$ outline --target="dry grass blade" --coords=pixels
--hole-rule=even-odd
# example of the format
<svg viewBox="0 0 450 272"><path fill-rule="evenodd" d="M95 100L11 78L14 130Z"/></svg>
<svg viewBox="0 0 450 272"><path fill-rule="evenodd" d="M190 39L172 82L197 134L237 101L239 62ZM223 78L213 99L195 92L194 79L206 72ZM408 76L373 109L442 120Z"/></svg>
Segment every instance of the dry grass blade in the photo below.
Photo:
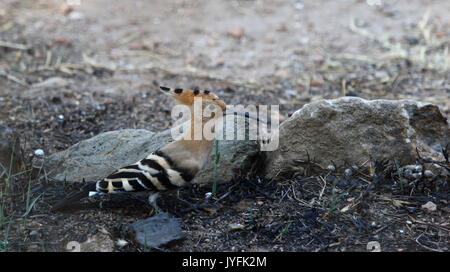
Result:
<svg viewBox="0 0 450 272"><path fill-rule="evenodd" d="M12 75L3 70L0 70L0 76L3 76L8 79L20 85L24 86L28 86L27 82Z"/></svg>
<svg viewBox="0 0 450 272"><path fill-rule="evenodd" d="M4 41L0 41L0 47L8 48L12 49L21 50L28 50L29 48L29 46L21 44L15 43Z"/></svg>

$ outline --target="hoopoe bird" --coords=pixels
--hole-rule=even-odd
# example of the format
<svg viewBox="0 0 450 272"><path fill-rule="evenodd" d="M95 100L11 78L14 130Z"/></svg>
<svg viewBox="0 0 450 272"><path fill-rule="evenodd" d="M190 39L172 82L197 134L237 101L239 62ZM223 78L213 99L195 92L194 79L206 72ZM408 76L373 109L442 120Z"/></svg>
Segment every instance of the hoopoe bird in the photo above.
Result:
<svg viewBox="0 0 450 272"><path fill-rule="evenodd" d="M150 191L149 202L158 213L161 210L155 202L160 192L178 189L189 184L196 175L207 163L213 146L214 139L205 139L195 140L194 135L194 128L197 122L202 122L202 124L215 117L195 117L193 107L196 98L201 98L203 108L212 105L217 106L225 113L227 107L224 101L220 99L217 95L207 90L195 90L161 87L161 91L173 98L180 104L186 105L191 108L191 116L186 130L183 136L187 136L174 141L160 148L134 164L122 167L104 178L93 182L88 182L80 191L70 195L55 205L51 210L59 210L63 209L69 205L86 197L90 196L91 192L98 193L112 194L126 192ZM243 114L235 111L234 114L241 114L248 118L258 118L247 113Z"/></svg>

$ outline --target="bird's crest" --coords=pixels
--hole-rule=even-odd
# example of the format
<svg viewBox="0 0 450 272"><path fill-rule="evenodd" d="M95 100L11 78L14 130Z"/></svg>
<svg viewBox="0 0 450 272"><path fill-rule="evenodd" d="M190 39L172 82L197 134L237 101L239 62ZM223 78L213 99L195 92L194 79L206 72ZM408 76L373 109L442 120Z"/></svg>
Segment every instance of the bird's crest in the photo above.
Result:
<svg viewBox="0 0 450 272"><path fill-rule="evenodd" d="M211 104L215 104L221 108L222 110L226 110L226 105L224 101L220 99L217 95L208 90L203 90L195 89L195 90L176 88L172 88L160 86L161 91L170 96L176 99L178 103L183 104L189 106L193 106L195 98L202 98L203 103Z"/></svg>

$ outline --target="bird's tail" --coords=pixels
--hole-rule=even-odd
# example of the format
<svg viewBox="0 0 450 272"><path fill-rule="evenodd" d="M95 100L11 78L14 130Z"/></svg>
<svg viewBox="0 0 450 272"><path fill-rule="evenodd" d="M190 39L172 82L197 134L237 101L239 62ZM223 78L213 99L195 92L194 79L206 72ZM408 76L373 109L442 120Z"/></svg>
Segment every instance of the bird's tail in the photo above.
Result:
<svg viewBox="0 0 450 272"><path fill-rule="evenodd" d="M81 188L81 191L75 192L70 194L65 198L57 203L52 207L51 211L54 211L63 210L71 206L72 204L81 200L84 198L88 197L90 192L92 191L96 191L96 186L97 182L89 182Z"/></svg>

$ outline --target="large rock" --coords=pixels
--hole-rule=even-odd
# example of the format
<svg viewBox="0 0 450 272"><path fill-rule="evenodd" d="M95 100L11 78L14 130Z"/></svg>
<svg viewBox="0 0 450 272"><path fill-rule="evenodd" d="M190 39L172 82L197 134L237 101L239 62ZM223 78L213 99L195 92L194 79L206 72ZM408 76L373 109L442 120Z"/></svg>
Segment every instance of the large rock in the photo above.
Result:
<svg viewBox="0 0 450 272"><path fill-rule="evenodd" d="M360 164L371 159L397 159L402 163L410 163L416 161L416 147L425 155L437 158L441 155L442 148L450 142L450 130L447 120L435 105L403 100L399 101L381 100L370 101L354 97L345 97L332 100L321 100L306 105L296 112L280 126L279 137L280 144L277 150L267 154L265 172L269 178L274 178L293 169L296 160L307 160L307 151L310 157L325 167L333 162L339 165L348 164Z"/></svg>
<svg viewBox="0 0 450 272"><path fill-rule="evenodd" d="M24 166L23 160L21 155L20 144L20 139L18 135L11 129L3 125L0 125L0 180L4 179L8 176L19 172L23 170Z"/></svg>
<svg viewBox="0 0 450 272"><path fill-rule="evenodd" d="M49 177L56 180L66 180L72 182L82 181L84 179L87 181L93 181L103 177L108 174L121 167L135 162L143 158L148 154L170 141L170 134L156 135L149 131L141 129L127 129L115 131L105 132L94 137L76 144L66 150L53 154L46 159L44 166L48 172Z"/></svg>
<svg viewBox="0 0 450 272"><path fill-rule="evenodd" d="M135 162L145 157L150 153L172 141L171 130L166 130L159 133L153 133L149 131L140 129L128 129L124 130L112 131L100 134L90 139L81 142L63 151L53 154L46 159L44 164L50 178L61 181L66 180L72 182L82 181L83 178L88 181L97 180L109 174L113 171L121 167ZM245 140L241 141L233 140L227 141L219 141L220 160L217 169L217 181L229 181L239 174L247 172L253 160L259 152L258 143L254 141ZM213 159L214 153L212 152L210 161L202 171L201 170L193 181L195 183L203 183L213 181Z"/></svg>

